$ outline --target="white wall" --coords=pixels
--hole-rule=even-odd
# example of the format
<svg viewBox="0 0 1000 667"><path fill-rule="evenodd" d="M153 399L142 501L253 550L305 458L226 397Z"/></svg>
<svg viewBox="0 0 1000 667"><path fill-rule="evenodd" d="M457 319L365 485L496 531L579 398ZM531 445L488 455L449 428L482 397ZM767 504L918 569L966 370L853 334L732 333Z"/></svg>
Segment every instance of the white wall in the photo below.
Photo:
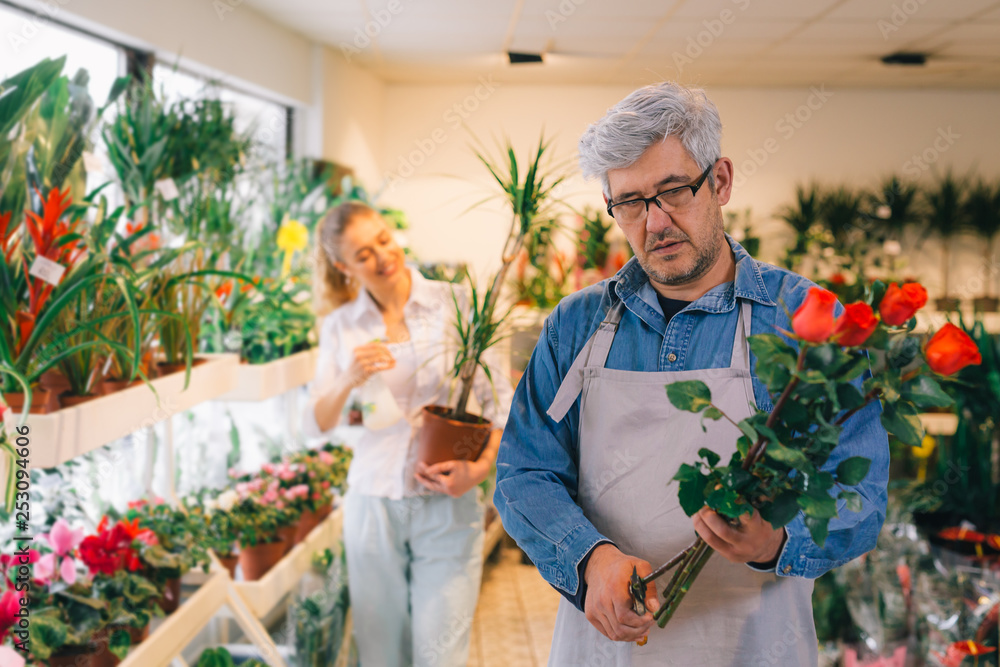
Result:
<svg viewBox="0 0 1000 667"><path fill-rule="evenodd" d="M934 166L976 171L990 177L1000 176L996 120L1000 115L1000 92L834 90L828 89L709 89L724 122L723 153L733 159L742 177L728 209L753 208L756 227L764 237L763 258L773 260L778 256L788 235L782 222L770 218L781 205L791 202L795 184L813 178L824 184L868 185L891 172L931 179L931 168L913 160L923 154L935 159ZM467 258L481 272L495 268L509 218L495 207L466 212L467 207L491 193L488 173L472 156L469 134L459 124L464 121L473 133L492 145L492 136L509 135L520 155L532 148L543 126L556 140L557 156L573 162L576 142L585 128L629 92L630 88L603 86L521 86L484 81L472 86L390 85L385 86L384 147L380 163L383 180L388 183L383 200L408 212L413 228L409 238L418 255L429 260ZM931 241L909 263L934 292L938 279L938 244ZM576 178L562 192L573 204L602 204L599 185ZM952 286L967 285L982 263L977 252L972 261L957 260ZM972 251L974 239L960 243Z"/></svg>
<svg viewBox="0 0 1000 667"><path fill-rule="evenodd" d="M64 0L50 5L56 8L54 18L89 28L95 32L134 45L155 50L167 63L174 64L177 55L248 85L275 93L289 101L308 104L312 102L310 40L291 30L278 25L237 0L215 2L204 0L170 0L166 2L151 0ZM38 3L17 1L27 8L39 10Z"/></svg>
<svg viewBox="0 0 1000 667"><path fill-rule="evenodd" d="M383 149L386 104L384 83L365 70L347 62L339 52L329 48L324 48L323 61L323 136L322 157L353 168L359 180L370 189L378 184L381 173L379 162Z"/></svg>

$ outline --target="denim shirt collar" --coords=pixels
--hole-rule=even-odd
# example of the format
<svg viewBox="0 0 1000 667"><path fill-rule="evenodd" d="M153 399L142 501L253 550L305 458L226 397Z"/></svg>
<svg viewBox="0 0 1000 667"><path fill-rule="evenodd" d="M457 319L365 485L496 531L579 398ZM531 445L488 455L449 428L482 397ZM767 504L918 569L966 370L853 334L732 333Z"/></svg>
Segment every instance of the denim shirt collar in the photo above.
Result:
<svg viewBox="0 0 1000 667"><path fill-rule="evenodd" d="M684 310L698 310L711 313L722 313L731 311L735 306L737 297L751 300L766 306L777 306L766 289L760 269L757 263L738 242L726 233L726 239L733 253L736 267L735 280L722 283L712 288ZM608 290L622 300L629 302L634 301L628 298L636 293L643 302L651 305L650 296L655 302L655 295L644 294L652 289L647 275L634 256L622 268L609 282Z"/></svg>

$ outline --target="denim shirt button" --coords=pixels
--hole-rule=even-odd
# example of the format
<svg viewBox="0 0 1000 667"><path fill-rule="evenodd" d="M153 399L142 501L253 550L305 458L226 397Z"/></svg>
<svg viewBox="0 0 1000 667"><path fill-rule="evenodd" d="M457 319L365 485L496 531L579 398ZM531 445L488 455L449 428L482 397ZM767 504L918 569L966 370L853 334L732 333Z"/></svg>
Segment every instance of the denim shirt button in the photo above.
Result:
<svg viewBox="0 0 1000 667"><path fill-rule="evenodd" d="M669 353L667 357L667 361L671 363L675 362L677 359L677 355L674 353Z"/></svg>
<svg viewBox="0 0 1000 667"><path fill-rule="evenodd" d="M782 571L785 575L790 573L792 569L792 565L789 564L784 567Z"/></svg>

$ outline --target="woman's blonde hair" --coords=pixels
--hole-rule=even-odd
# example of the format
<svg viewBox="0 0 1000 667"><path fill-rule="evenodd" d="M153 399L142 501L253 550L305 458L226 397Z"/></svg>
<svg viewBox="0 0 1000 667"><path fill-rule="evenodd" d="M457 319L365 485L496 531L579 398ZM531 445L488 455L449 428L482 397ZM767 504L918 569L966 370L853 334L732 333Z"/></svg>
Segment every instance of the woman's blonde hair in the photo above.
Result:
<svg viewBox="0 0 1000 667"><path fill-rule="evenodd" d="M341 204L329 211L317 226L316 233L314 296L314 308L318 316L323 316L356 297L359 288L352 280L335 266L335 261L343 261L340 252L343 233L349 224L357 218L379 214L373 208L360 202L353 201Z"/></svg>

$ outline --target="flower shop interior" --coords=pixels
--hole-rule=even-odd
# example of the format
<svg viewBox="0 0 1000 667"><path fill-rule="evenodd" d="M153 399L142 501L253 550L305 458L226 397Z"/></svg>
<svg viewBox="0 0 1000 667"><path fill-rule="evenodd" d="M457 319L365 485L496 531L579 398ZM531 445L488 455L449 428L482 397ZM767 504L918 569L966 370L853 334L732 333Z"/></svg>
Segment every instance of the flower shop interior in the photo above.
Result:
<svg viewBox="0 0 1000 667"><path fill-rule="evenodd" d="M475 501L472 602L403 658L365 658L361 612L348 570L350 527L343 504L351 467L384 423L408 426L379 372L367 372L335 406L331 428L310 429L320 377L343 353L323 348L327 323L360 316L366 278L354 278L356 307L320 300L327 214L353 202L374 210L411 272L446 287L447 344L414 364L414 376L440 365L446 414L474 414L519 400L553 309L566 297L615 276L635 256L621 220L610 216L600 179L584 178L577 161L580 136L632 91L668 80L705 90L722 120L722 154L732 160L731 192L720 224L753 258L805 277L870 319L865 341L808 332L795 310L779 336L749 341L755 359L770 355L765 388L833 393L801 404L810 426L788 440L766 415L741 421L746 469L782 476L786 495L757 493L744 509L775 524L777 499L786 498L812 549L862 504L861 494L838 489L860 483L869 465L820 466L835 444L822 438L866 401L881 401L889 451L886 514L866 553L812 576L812 624L752 664L805 664L789 657L805 642L819 665L997 666L1000 635L1000 146L1000 3L996 0L529 0L362 0L332 3L315 0L0 0L0 482L0 666L451 665L523 667L567 663L550 652L563 598L504 528L490 460L465 495ZM718 455L701 449L702 464L658 471L662 486L682 505L724 511L704 485L718 473ZM669 388L660 397L704 423L723 416L710 400ZM945 332L965 347L963 361L940 360ZM818 499L796 484L810 472L828 478ZM416 637L428 606L407 598ZM481 434L468 459L491 448ZM597 654L589 664L623 664ZM418 497L402 495L413 517ZM405 614L386 601L382 615Z"/></svg>

